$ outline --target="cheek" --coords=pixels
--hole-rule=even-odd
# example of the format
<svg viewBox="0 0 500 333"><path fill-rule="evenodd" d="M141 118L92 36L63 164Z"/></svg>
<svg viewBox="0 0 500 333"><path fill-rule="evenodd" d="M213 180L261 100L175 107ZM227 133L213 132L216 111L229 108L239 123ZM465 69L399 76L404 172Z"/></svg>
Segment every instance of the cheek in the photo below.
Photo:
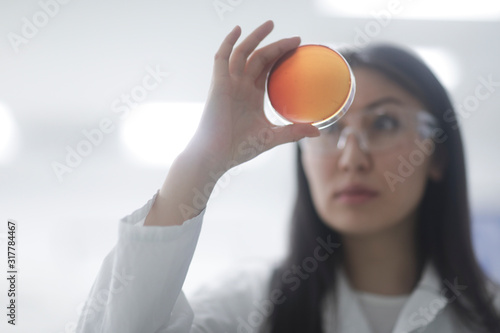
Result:
<svg viewBox="0 0 500 333"><path fill-rule="evenodd" d="M409 151L405 150L393 155L378 165L378 174L383 175L384 189L388 203L392 206L398 207L397 211L402 215L407 214L416 209L423 195L428 177L428 170L430 166L430 158L413 150Z"/></svg>
<svg viewBox="0 0 500 333"><path fill-rule="evenodd" d="M325 205L329 195L328 192L331 191L334 169L333 161L321 157L309 156L303 153L302 158L302 162L308 183L312 199L318 211Z"/></svg>

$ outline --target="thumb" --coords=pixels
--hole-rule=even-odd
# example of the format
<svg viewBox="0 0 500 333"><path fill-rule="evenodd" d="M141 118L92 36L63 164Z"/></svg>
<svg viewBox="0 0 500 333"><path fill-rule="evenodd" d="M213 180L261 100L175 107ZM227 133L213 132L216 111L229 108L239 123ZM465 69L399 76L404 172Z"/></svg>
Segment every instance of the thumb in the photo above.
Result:
<svg viewBox="0 0 500 333"><path fill-rule="evenodd" d="M315 137L320 135L320 132L318 128L310 124L291 124L277 129L275 139L275 144L277 145L299 140L305 137Z"/></svg>

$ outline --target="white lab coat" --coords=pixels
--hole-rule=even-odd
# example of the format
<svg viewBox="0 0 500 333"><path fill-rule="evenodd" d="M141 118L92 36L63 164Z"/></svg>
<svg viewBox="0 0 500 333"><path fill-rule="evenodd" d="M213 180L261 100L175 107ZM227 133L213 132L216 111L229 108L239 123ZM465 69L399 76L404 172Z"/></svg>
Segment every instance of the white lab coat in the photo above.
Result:
<svg viewBox="0 0 500 333"><path fill-rule="evenodd" d="M181 289L197 243L205 211L179 226L159 227L143 226L144 220L158 194L158 192L145 205L120 221L118 243L105 258L80 317L76 333L159 333L184 332L243 333L258 332L257 327L272 308L268 287L271 268L234 271L220 281L211 281L188 300ZM469 332L461 325L449 304L458 298L463 287L458 285L447 290L442 289L440 280L434 268L428 264L418 284L400 313L392 333L420 332L453 333ZM330 292L325 299L322 310L325 333L342 332L371 333L368 323L344 274L339 269L336 287L338 300ZM446 285L453 285L455 281L446 281Z"/></svg>

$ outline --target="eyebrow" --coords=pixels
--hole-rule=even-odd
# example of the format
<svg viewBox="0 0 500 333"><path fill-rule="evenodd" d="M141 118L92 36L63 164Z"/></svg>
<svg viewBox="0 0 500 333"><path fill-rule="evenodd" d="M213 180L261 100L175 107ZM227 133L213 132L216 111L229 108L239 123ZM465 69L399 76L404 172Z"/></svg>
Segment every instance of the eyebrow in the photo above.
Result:
<svg viewBox="0 0 500 333"><path fill-rule="evenodd" d="M379 106L386 104L404 105L404 102L397 98L398 97L390 96L385 96L371 103L360 111L363 112L371 112ZM330 126L320 130L322 132L329 132L333 130L335 126ZM337 122L341 124L345 122L345 117L344 117Z"/></svg>
<svg viewBox="0 0 500 333"><path fill-rule="evenodd" d="M382 105L387 104L392 104L401 105L404 103L399 99L397 98L392 96L388 96L377 100L371 103L362 110L364 111L368 111Z"/></svg>

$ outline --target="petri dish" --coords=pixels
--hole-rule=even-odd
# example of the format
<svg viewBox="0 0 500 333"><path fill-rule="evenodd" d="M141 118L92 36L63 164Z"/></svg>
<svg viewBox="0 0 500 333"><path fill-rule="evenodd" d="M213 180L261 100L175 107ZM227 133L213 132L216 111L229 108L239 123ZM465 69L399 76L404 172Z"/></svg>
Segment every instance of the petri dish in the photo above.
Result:
<svg viewBox="0 0 500 333"><path fill-rule="evenodd" d="M300 46L284 55L274 64L267 77L264 110L267 117L271 122L280 125L285 125L293 123L310 123L320 129L330 126L340 119L347 111L354 98L356 86L354 76L348 63L340 53L326 46L317 44L310 44Z"/></svg>

